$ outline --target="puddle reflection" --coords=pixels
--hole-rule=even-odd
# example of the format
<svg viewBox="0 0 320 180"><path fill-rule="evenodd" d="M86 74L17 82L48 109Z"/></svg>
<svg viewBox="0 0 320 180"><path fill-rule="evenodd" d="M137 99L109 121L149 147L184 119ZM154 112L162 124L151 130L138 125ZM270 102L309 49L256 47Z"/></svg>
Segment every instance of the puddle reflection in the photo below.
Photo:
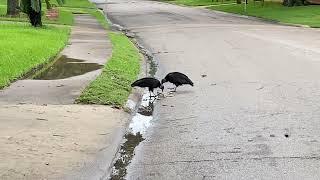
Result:
<svg viewBox="0 0 320 180"><path fill-rule="evenodd" d="M58 60L54 62L51 66L35 75L32 79L41 80L50 80L63 79L76 76L82 75L89 72L97 70L103 68L103 65L102 65L95 63L82 63L85 61L76 59L69 58L66 56L61 56Z"/></svg>

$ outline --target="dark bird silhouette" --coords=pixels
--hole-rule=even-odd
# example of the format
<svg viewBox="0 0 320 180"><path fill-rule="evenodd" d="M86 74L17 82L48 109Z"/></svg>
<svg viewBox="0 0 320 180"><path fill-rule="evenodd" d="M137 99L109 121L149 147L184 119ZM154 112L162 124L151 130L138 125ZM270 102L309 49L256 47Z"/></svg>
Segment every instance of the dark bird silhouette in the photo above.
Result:
<svg viewBox="0 0 320 180"><path fill-rule="evenodd" d="M169 82L175 85L174 91L176 91L176 88L179 86L181 86L185 84L188 84L192 86L194 85L192 81L184 74L179 72L170 72L172 73L167 74L164 79L162 79L161 83Z"/></svg>
<svg viewBox="0 0 320 180"><path fill-rule="evenodd" d="M150 98L156 96L152 96L151 93L151 91L154 95L153 90L156 88L160 88L163 92L164 87L163 86L158 79L153 78L149 77L145 77L147 78L143 78L136 81L131 84L131 87L136 87L134 86L143 87L148 87L149 92L150 94Z"/></svg>

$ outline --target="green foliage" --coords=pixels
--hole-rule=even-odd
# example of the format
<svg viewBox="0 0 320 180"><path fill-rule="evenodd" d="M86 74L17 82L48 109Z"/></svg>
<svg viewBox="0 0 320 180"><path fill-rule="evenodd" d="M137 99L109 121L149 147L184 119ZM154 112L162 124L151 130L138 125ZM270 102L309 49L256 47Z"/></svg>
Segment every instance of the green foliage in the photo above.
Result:
<svg viewBox="0 0 320 180"><path fill-rule="evenodd" d="M31 8L36 12L40 12L41 10L41 1L39 0L30 0L31 2Z"/></svg>
<svg viewBox="0 0 320 180"><path fill-rule="evenodd" d="M301 6L307 3L305 0L283 0L283 3L281 3L285 6L291 7L294 6Z"/></svg>
<svg viewBox="0 0 320 180"><path fill-rule="evenodd" d="M265 2L265 6L257 5L255 6L251 1L247 6L247 12L244 12L243 4L241 5L237 4L224 6L217 6L209 7L209 9L217 10L222 11L233 13L242 14L258 17L270 20L274 20L285 23L297 24L308 25L312 27L320 27L320 6L314 5L305 6L285 7L281 3L273 2Z"/></svg>
<svg viewBox="0 0 320 180"><path fill-rule="evenodd" d="M140 61L141 57L138 50L134 45L125 35L117 33L109 33L110 40L112 41L113 49L112 56L107 63L101 75L86 88L76 102L90 104L99 104L118 105L122 106L126 101L131 91L131 84L137 77L140 71Z"/></svg>
<svg viewBox="0 0 320 180"><path fill-rule="evenodd" d="M61 28L51 27L39 28L35 29L25 23L0 23L0 87L6 86L12 81L20 77L33 68L40 64L48 62L50 58L55 56L65 45L67 42L69 32L69 28Z"/></svg>
<svg viewBox="0 0 320 180"><path fill-rule="evenodd" d="M168 0L170 1L166 1L168 2L176 4L178 4L190 6L206 6L222 4L235 3L235 1L233 0Z"/></svg>
<svg viewBox="0 0 320 180"><path fill-rule="evenodd" d="M39 0L20 0L20 5L22 12L23 12L27 14L29 13L32 8L35 12L40 12L41 10L41 3L40 5L41 1Z"/></svg>
<svg viewBox="0 0 320 180"><path fill-rule="evenodd" d="M25 13L29 13L29 12L31 5L31 1L29 0L20 0L20 5L21 11Z"/></svg>
<svg viewBox="0 0 320 180"><path fill-rule="evenodd" d="M66 3L65 2L64 0L63 0L56 0L59 5L61 6Z"/></svg>

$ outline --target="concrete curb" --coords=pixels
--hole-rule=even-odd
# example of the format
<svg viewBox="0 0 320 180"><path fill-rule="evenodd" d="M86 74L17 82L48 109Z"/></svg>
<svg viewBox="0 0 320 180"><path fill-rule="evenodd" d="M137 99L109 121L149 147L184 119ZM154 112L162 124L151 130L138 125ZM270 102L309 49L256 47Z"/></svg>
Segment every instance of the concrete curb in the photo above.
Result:
<svg viewBox="0 0 320 180"><path fill-rule="evenodd" d="M133 42L139 51L140 52L142 61L141 62L141 68L140 73L138 77L139 78L145 77L149 75L148 70L149 69L148 66L147 60L150 55L146 50L145 52L145 48L138 43L135 38L135 35L127 30L123 30L124 34ZM142 89L139 89L133 88L131 94L130 94L126 103L124 107L124 110L129 113L133 113L136 112L136 111L139 106L141 102L142 97L144 92Z"/></svg>
<svg viewBox="0 0 320 180"><path fill-rule="evenodd" d="M140 73L138 77L140 78L145 77L150 75L149 71L148 60L152 60L153 58L152 54L148 51L140 44L136 38L136 35L120 25L114 23L109 19L108 19L107 15L103 10L103 13L110 26L111 30L120 32L127 36L130 40L136 47L141 55L141 68ZM137 112L140 105L144 93L144 89L138 89L133 88L131 92L126 103L123 108L123 110L129 114L130 114L129 120L130 119L131 119L136 112ZM125 126L125 128L121 130L118 134L116 138L118 139L119 138L117 146L116 152L113 156L111 163L110 163L108 168L104 173L102 177L99 178L102 179L108 179L110 176L112 172L113 166L116 161L119 157L119 153L121 146L125 141L123 137L128 130L129 125L130 121L128 121ZM97 3L97 7L100 9L98 5Z"/></svg>
<svg viewBox="0 0 320 180"><path fill-rule="evenodd" d="M106 4L108 3L104 2L94 2L91 0L91 2L95 3L98 9L101 10L105 17L105 18L110 26L110 29L114 31L118 31L122 33L128 37L135 45L141 54L142 54L141 59L142 57L141 65L141 69L140 73L138 77L140 78L148 76L148 71L147 60L151 55L152 54L147 51L146 51L144 47L137 42L135 34L130 32L130 31L120 25L114 23L108 18L106 13L103 11L105 3ZM127 101L123 108L124 111L130 114L132 114L136 111L139 106L140 102L141 104L141 99L143 95L143 90L137 89L132 89L132 91L129 96Z"/></svg>
<svg viewBox="0 0 320 180"><path fill-rule="evenodd" d="M142 56L141 57L142 61L141 62L141 68L140 73L138 77L139 78L150 76L148 64L148 60L152 61L153 57L153 55L144 47L137 41L136 36L136 35L123 27L117 24L112 23L108 18L109 25L110 24L111 24L112 28L123 33L125 35L130 39L132 43L134 43L139 52ZM125 111L132 114L132 113L136 112L136 111L139 106L141 102L141 99L143 95L144 91L141 89L133 89L130 95L129 96L127 101L123 108L124 110Z"/></svg>

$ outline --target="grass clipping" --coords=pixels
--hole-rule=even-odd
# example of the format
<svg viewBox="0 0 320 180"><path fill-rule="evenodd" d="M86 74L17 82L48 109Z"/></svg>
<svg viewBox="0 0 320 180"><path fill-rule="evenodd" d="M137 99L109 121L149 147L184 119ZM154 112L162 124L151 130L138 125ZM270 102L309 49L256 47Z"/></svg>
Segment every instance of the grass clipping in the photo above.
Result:
<svg viewBox="0 0 320 180"><path fill-rule="evenodd" d="M126 101L131 91L131 84L137 77L140 71L140 61L141 57L138 50L130 40L124 35L120 33L109 33L109 37L112 43L113 47L113 51L111 59L110 58L101 75L94 81L84 90L82 94L77 100L78 103L91 104L113 105L117 105L122 106Z"/></svg>

